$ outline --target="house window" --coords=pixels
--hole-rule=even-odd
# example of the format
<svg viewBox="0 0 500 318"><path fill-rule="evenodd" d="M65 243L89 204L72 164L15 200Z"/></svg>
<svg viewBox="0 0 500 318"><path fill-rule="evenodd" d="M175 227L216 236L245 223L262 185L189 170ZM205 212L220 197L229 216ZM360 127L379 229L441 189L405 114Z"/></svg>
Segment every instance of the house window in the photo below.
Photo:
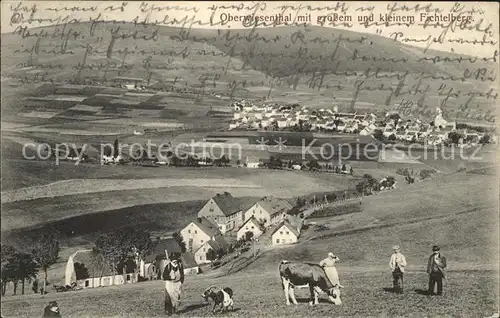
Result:
<svg viewBox="0 0 500 318"><path fill-rule="evenodd" d="M189 235L191 232L191 230L188 230Z"/></svg>
<svg viewBox="0 0 500 318"><path fill-rule="evenodd" d="M251 226L251 229L254 229L254 226Z"/></svg>
<svg viewBox="0 0 500 318"><path fill-rule="evenodd" d="M280 235L283 235L283 231L280 231Z"/></svg>
<svg viewBox="0 0 500 318"><path fill-rule="evenodd" d="M210 207L209 212L214 212L214 210L215 209L211 208Z"/></svg>
<svg viewBox="0 0 500 318"><path fill-rule="evenodd" d="M130 275L127 275L126 278L127 281L130 281Z"/></svg>
<svg viewBox="0 0 500 318"><path fill-rule="evenodd" d="M276 243L279 244L280 242L280 240L278 239L276 239Z"/></svg>
<svg viewBox="0 0 500 318"><path fill-rule="evenodd" d="M290 232L286 231L286 235L289 235L289 233Z"/></svg>
<svg viewBox="0 0 500 318"><path fill-rule="evenodd" d="M206 248L203 248L203 252L206 252Z"/></svg>
<svg viewBox="0 0 500 318"><path fill-rule="evenodd" d="M197 234L197 230L195 230L194 233Z"/></svg>
<svg viewBox="0 0 500 318"><path fill-rule="evenodd" d="M201 240L201 244L202 243L205 241Z"/></svg>
<svg viewBox="0 0 500 318"><path fill-rule="evenodd" d="M89 280L86 280L85 283L85 287L89 287Z"/></svg>

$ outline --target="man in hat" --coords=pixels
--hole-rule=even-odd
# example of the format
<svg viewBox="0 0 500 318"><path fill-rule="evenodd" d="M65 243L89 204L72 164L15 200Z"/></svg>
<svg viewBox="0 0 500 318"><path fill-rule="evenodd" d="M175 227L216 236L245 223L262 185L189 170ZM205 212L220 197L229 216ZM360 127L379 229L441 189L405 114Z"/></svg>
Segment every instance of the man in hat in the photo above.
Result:
<svg viewBox="0 0 500 318"><path fill-rule="evenodd" d="M178 307L180 303L181 293L182 292L181 288L184 281L184 275L183 266L181 261L177 259L173 259L166 265L163 274L163 279L165 282L165 313L169 315L177 312Z"/></svg>
<svg viewBox="0 0 500 318"><path fill-rule="evenodd" d="M431 255L428 260L427 271L429 275L429 279L428 294L430 295L434 295L434 288L437 283L437 295L442 295L442 282L445 277L445 269L447 265L446 259L440 252L440 246L434 245L432 249L433 253Z"/></svg>
<svg viewBox="0 0 500 318"><path fill-rule="evenodd" d="M44 308L44 312L43 317L61 317L61 315L59 307L56 301L50 301L48 305Z"/></svg>
<svg viewBox="0 0 500 318"><path fill-rule="evenodd" d="M400 293L403 293L403 274L407 265L405 257L400 251L400 247L396 244L393 248L393 253L390 259L389 265L392 271L393 281L394 290ZM398 284L399 280L401 283L400 285Z"/></svg>

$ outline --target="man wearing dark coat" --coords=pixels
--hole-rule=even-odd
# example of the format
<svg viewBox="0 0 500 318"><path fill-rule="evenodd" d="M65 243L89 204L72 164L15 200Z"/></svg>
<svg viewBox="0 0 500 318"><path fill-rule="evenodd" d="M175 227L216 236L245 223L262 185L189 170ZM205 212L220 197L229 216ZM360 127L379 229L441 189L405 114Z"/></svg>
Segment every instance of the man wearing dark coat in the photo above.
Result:
<svg viewBox="0 0 500 318"><path fill-rule="evenodd" d="M435 285L437 284L437 295L442 295L442 289L443 281L446 277L445 271L447 264L446 259L440 252L439 246L435 245L432 249L433 253L429 256L427 267L427 273L429 274L429 278L428 295L435 295L434 292Z"/></svg>

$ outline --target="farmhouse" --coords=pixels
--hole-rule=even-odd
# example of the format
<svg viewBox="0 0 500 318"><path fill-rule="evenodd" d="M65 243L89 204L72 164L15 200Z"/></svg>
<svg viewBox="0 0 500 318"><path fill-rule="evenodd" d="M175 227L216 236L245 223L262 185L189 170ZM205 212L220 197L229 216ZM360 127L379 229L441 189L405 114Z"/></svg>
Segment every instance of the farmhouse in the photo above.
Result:
<svg viewBox="0 0 500 318"><path fill-rule="evenodd" d="M286 221L281 222L271 234L272 245L279 245L296 243L300 235L300 230L296 228Z"/></svg>
<svg viewBox="0 0 500 318"><path fill-rule="evenodd" d="M136 283L138 280L138 273L134 273L134 266L125 266L122 274L118 274L112 270L111 265L107 262L98 254L90 250L80 250L71 255L68 259L65 271L65 285L70 285L76 281L77 287L88 288L100 287L132 283Z"/></svg>
<svg viewBox="0 0 500 318"><path fill-rule="evenodd" d="M230 244L220 235L209 241L208 241L201 246L194 254L195 260L197 264L202 264L209 263L217 258L217 256L227 254Z"/></svg>
<svg viewBox="0 0 500 318"><path fill-rule="evenodd" d="M294 207L287 201L282 199L269 196L270 197L264 197L257 202L253 205L244 213L245 221L253 217L258 221L267 226L279 223L281 221L282 221L286 213Z"/></svg>
<svg viewBox="0 0 500 318"><path fill-rule="evenodd" d="M265 229L253 216L246 220L246 222L238 229L237 234L237 240L242 240L240 239L245 238L245 236L247 232L251 232L255 238L256 238L263 234L265 230Z"/></svg>
<svg viewBox="0 0 500 318"><path fill-rule="evenodd" d="M245 162L247 168L258 168L261 162L260 162L259 158L253 157L246 157Z"/></svg>
<svg viewBox="0 0 500 318"><path fill-rule="evenodd" d="M239 201L228 192L224 192L213 197L202 207L198 213L198 217L204 217L217 225L219 230L223 234L240 226L243 222L243 212Z"/></svg>
<svg viewBox="0 0 500 318"><path fill-rule="evenodd" d="M212 239L220 233L216 225L209 221L208 219L199 217L197 220L191 222L182 229L180 233L186 245L187 251L194 252L204 243Z"/></svg>

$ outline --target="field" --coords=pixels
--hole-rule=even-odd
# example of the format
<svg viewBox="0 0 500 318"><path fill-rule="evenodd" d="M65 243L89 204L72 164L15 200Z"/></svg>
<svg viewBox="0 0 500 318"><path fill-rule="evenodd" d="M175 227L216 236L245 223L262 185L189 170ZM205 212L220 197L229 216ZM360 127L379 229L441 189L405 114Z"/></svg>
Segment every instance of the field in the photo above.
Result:
<svg viewBox="0 0 500 318"><path fill-rule="evenodd" d="M274 195L280 197L291 198L314 192L319 192L328 189L332 191L346 189L354 186L358 178L332 174L324 175L299 171L285 171L261 169L225 168L205 168L193 169L169 167L149 168L126 166L80 165L76 168L71 162L58 165L45 161L16 160L3 162L3 180L7 181L2 192L2 199L11 200L2 204L2 231L23 227L27 227L56 220L87 214L123 208L138 205L195 200L205 200L217 193L228 191L237 197ZM289 187L290 183L298 186Z"/></svg>
<svg viewBox="0 0 500 318"><path fill-rule="evenodd" d="M386 272L370 272L350 271L346 268L339 268L344 286L342 297L343 305L338 307L328 303L323 297L319 305L312 307L307 304L308 292L300 289L297 293L299 305L286 306L283 292L276 267L272 272L251 276L243 274L215 279L203 277L187 277L184 285L182 301L179 314L183 316L211 316L211 306L203 301L200 296L204 289L212 285L229 286L234 290L235 311L224 315L231 317L260 317L264 316L283 317L293 317L348 316L357 317L378 316L487 317L497 311L496 305L499 294L493 292L496 287L494 281L499 278L492 271L451 271L449 280L445 284L445 295L439 298L423 296L421 290L425 289L427 276L421 272L407 273L406 278L406 293L402 295L393 294L385 290L391 285L390 274ZM79 317L83 311L88 316L154 317L163 316L162 299L164 293L162 281L155 281L126 286L56 294L52 293L45 296L10 297L2 302L2 316L7 317L29 317L40 316L45 305L51 300L57 300L63 317Z"/></svg>
<svg viewBox="0 0 500 318"><path fill-rule="evenodd" d="M461 172L450 175L441 175L432 179L363 198L361 212L330 216L321 219L322 227L311 226L303 240L298 244L267 250L251 265L232 275L215 278L208 273L186 278L181 315L192 316L209 316L209 307L205 306L199 296L203 289L211 285L231 286L235 291L236 311L227 315L236 317L255 316L269 316L279 311L282 316L319 316L333 313L343 316L435 316L487 317L498 310L498 230L497 187L494 176ZM161 316L162 282L147 282L131 285L57 294L52 292L42 298L32 296L9 296L2 299L3 316L36 316L49 300L57 299L65 316L78 316L84 309L89 316ZM341 281L346 287L343 291L343 304L340 308L324 303L312 308L304 303L297 307L286 307L277 274L277 266L282 259L318 262L331 250L342 259L338 265ZM424 295L427 277L424 270L430 247L439 244L449 263L449 277L445 284L445 296L438 298L430 298ZM394 295L388 289L392 282L386 265L393 244L400 244L409 264L406 276L406 291L404 295ZM168 219L160 214L162 210L169 210L168 206L143 208L156 211L131 220L151 227L156 222L164 222ZM65 259L62 255L60 262L49 271L49 280L56 284L63 278ZM67 241L63 254L67 257L68 253L84 242L81 235ZM119 224L118 215L128 216L141 211L141 206L134 210L117 211L112 219ZM302 289L298 294L300 299L308 296ZM187 205L182 210L191 209Z"/></svg>

